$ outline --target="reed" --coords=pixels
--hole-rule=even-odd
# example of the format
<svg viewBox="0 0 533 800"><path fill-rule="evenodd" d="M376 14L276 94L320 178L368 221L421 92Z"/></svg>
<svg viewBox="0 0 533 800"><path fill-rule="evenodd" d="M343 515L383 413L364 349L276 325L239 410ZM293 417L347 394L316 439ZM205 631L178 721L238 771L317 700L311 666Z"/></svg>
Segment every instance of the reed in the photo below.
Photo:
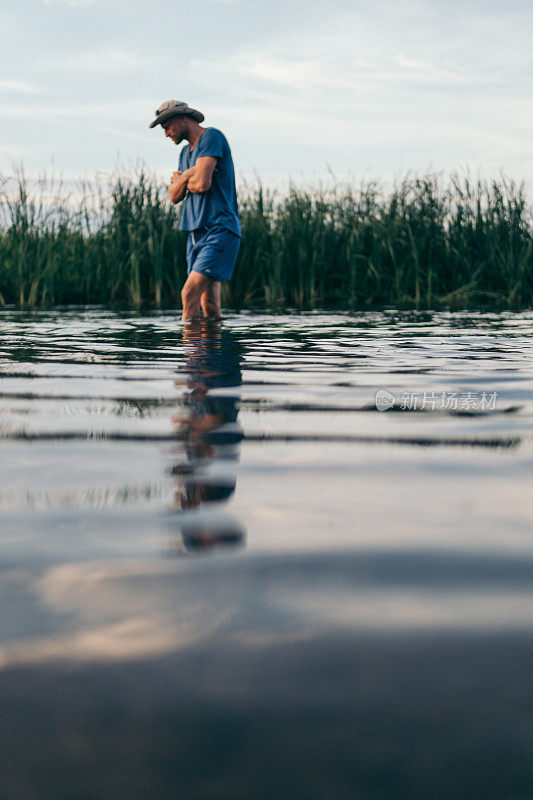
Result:
<svg viewBox="0 0 533 800"><path fill-rule="evenodd" d="M502 175L493 180L472 179L467 173L446 179L432 174L405 177L388 189L378 182L305 187L290 185L288 192L265 188L260 181L242 184L239 196L243 234L239 258L232 281L223 285L223 304L228 308L356 309L389 306L404 308L526 308L533 304L533 220L524 186ZM185 253L186 235L179 230L180 210L168 202L166 187L142 166L132 172L117 171L106 180L79 183L70 194L60 180L41 178L31 183L20 167L9 176L0 176L0 303L26 308L70 304L101 304L128 307L179 307L180 289L186 277Z"/></svg>

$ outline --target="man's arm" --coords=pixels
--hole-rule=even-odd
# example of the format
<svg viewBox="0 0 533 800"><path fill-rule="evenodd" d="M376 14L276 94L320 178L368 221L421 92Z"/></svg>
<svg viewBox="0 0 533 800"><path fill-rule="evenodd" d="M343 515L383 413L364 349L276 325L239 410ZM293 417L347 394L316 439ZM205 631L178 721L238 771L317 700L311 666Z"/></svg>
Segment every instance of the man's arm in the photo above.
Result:
<svg viewBox="0 0 533 800"><path fill-rule="evenodd" d="M185 197L187 190L187 183L194 170L194 166L182 172L178 170L172 175L169 187L169 195L170 201L174 204L178 203Z"/></svg>
<svg viewBox="0 0 533 800"><path fill-rule="evenodd" d="M198 157L195 165L182 172L178 170L173 173L169 189L169 195L171 202L175 204L181 201L185 197L187 190L193 193L203 193L210 189L212 182L212 176L216 167L217 159L211 156Z"/></svg>
<svg viewBox="0 0 533 800"><path fill-rule="evenodd" d="M192 174L188 179L187 187L190 192L195 193L202 193L206 192L210 189L212 182L212 177L218 160L212 156L204 156L197 158Z"/></svg>

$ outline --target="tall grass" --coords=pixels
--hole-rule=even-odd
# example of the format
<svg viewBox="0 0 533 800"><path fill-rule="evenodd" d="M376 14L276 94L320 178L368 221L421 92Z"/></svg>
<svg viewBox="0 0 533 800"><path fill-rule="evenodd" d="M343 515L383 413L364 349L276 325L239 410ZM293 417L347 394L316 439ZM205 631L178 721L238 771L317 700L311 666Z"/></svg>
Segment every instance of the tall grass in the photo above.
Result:
<svg viewBox="0 0 533 800"><path fill-rule="evenodd" d="M239 197L243 234L239 258L232 281L223 285L223 304L233 308L364 308L391 305L402 308L529 307L533 302L533 219L523 185L503 176L493 180L472 179L467 175L455 175L447 180L432 175L406 176L387 191L377 180L359 185L338 184L331 188L290 186L286 192L267 189L259 182L242 185ZM169 204L166 188L142 167L132 173L117 172L105 182L80 183L70 195L59 180L28 181L20 168L10 176L0 176L0 303L27 307L67 304L113 304L127 307L180 305L180 289L186 277L185 253L186 235L179 230L180 209Z"/></svg>

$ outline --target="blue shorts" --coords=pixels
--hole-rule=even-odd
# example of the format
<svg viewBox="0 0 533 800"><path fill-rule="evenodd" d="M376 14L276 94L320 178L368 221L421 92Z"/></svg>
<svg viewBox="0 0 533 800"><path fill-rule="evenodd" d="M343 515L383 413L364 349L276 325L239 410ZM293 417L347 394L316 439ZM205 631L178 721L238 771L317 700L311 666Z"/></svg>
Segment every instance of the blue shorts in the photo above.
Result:
<svg viewBox="0 0 533 800"><path fill-rule="evenodd" d="M219 225L215 225L211 227L198 229L189 233L186 254L188 270L187 275L193 270L201 273L217 281L227 280L231 278L235 265L240 244L240 237Z"/></svg>

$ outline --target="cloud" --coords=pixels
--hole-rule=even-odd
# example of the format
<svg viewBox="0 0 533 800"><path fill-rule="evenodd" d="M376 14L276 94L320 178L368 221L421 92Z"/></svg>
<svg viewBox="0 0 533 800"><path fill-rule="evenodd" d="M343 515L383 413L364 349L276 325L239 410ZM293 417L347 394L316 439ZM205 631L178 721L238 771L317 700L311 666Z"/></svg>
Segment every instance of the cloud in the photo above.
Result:
<svg viewBox="0 0 533 800"><path fill-rule="evenodd" d="M220 62L193 59L190 63L193 70L197 72L216 74L219 80L223 72L231 79L238 79L246 84L256 79L264 84L276 84L290 88L311 90L317 88L355 91L360 93L373 91L377 88L402 84L436 86L471 85L472 81L471 76L449 69L442 69L430 64L415 63L400 56L384 61L380 65L367 62L354 57L336 63L330 58L306 60L293 57L268 57L258 58L255 53L234 57L221 66Z"/></svg>
<svg viewBox="0 0 533 800"><path fill-rule="evenodd" d="M59 55L43 58L38 61L36 67L39 71L59 69L63 71L86 73L105 73L118 72L133 73L147 64L147 60L140 57L132 51L118 47L110 47L91 50L66 52Z"/></svg>
<svg viewBox="0 0 533 800"><path fill-rule="evenodd" d="M216 58L192 59L191 66L193 71L209 77L218 86L241 91L254 85L259 91L269 86L300 90L306 97L317 90L343 92L354 91L358 96L378 90L388 93L425 91L429 92L446 91L477 92L495 87L515 86L517 76L531 60L529 42L523 35L524 15L494 14L483 18L483 28L479 28L480 14L458 10L454 15L436 11L430 3L407 2L397 5L386 2L372 7L346 10L321 21L310 19L295 30L284 29L271 32L261 43L245 44L232 50L229 58L216 52ZM497 33L513 43L513 58L509 59L499 48L487 47L487 36Z"/></svg>
<svg viewBox="0 0 533 800"><path fill-rule="evenodd" d="M32 148L11 144L0 144L0 156L10 159L11 161L26 158L32 154Z"/></svg>
<svg viewBox="0 0 533 800"><path fill-rule="evenodd" d="M24 93L39 93L42 91L34 86L24 81L18 81L0 80L0 91L10 91Z"/></svg>
<svg viewBox="0 0 533 800"><path fill-rule="evenodd" d="M60 4L66 5L72 8L83 7L95 4L99 0L44 0L44 6L50 6Z"/></svg>
<svg viewBox="0 0 533 800"><path fill-rule="evenodd" d="M73 118L91 118L91 122L100 127L102 121L111 122L130 120L148 124L153 117L153 99L137 99L105 103L83 102L68 104L33 104L29 106L21 106L15 103L0 105L0 114L6 118L26 119L33 117L44 119L52 119L59 124L71 125ZM123 133L125 127L118 127L117 132Z"/></svg>

